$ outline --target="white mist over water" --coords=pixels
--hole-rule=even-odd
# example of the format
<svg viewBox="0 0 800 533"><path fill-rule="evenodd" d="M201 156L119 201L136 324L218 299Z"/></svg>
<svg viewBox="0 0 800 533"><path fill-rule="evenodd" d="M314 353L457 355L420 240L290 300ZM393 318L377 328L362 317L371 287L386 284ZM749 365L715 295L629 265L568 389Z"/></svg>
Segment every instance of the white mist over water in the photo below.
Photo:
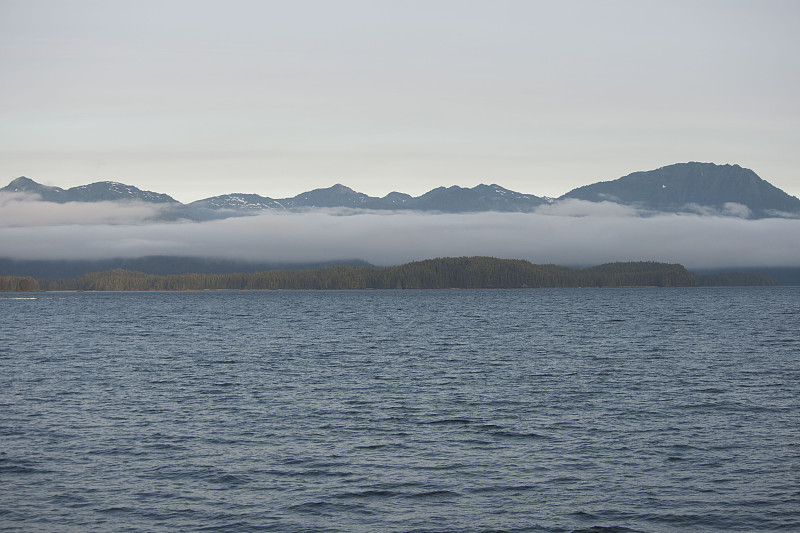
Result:
<svg viewBox="0 0 800 533"><path fill-rule="evenodd" d="M274 212L202 222L155 222L165 208L150 204L101 202L92 204L32 202L19 195L6 195L0 199L0 256L15 259L98 259L169 255L277 262L310 262L359 259L381 266L437 257L482 255L568 265L587 265L607 262L648 260L675 263L696 268L800 265L800 220L780 218L752 220L729 216L690 214L658 214L646 216L631 207L607 202L597 203L569 200L542 207L534 213L502 213L438 214L394 211L314 210L303 212Z"/></svg>

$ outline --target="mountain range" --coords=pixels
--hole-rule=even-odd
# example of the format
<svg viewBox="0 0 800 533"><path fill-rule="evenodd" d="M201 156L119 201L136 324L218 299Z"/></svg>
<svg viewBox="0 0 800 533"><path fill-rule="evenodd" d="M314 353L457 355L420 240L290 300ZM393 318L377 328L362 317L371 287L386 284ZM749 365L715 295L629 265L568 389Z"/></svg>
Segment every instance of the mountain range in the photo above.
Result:
<svg viewBox="0 0 800 533"><path fill-rule="evenodd" d="M530 212L545 204L572 199L593 202L612 202L637 208L644 214L662 212L684 212L736 216L747 218L800 217L800 200L765 181L751 170L735 165L690 162L671 165L650 171L636 172L612 181L600 182L577 188L556 199L515 192L494 184L466 188L457 186L439 187L417 197L399 192L393 192L381 198L368 196L340 184L299 194L291 198L274 199L250 193L231 193L183 204L166 194L141 190L133 186L110 181L104 181L66 189L43 185L25 177L15 179L0 191L35 194L43 201L62 203L72 202L137 201L165 205L165 217L205 220L255 214L267 210L303 210L317 208L347 208L377 210L404 210L449 213L461 213L495 211L506 212Z"/></svg>

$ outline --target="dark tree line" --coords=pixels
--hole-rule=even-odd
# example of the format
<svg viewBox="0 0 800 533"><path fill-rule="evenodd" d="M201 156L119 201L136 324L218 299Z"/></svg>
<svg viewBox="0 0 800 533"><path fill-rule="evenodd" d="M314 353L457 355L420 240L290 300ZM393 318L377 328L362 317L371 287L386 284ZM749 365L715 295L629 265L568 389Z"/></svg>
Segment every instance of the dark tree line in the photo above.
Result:
<svg viewBox="0 0 800 533"><path fill-rule="evenodd" d="M752 273L734 273L694 275L680 265L651 262L617 262L586 268L571 268L554 265L536 265L524 260L511 260L486 257L462 257L430 259L386 268L343 265L317 269L297 270L270 270L252 273L212 274L195 273L187 274L155 275L121 269L86 274L70 279L35 279L31 277L0 276L0 291L51 291L56 290L89 291L204 290L297 290L420 289L479 288L557 288L580 287L683 287L719 285L779 285L778 281L768 276Z"/></svg>
<svg viewBox="0 0 800 533"><path fill-rule="evenodd" d="M36 279L31 277L9 276L0 276L0 292L18 292L39 291L40 287Z"/></svg>
<svg viewBox="0 0 800 533"><path fill-rule="evenodd" d="M372 266L339 266L307 270L272 270L254 273L153 275L119 269L87 274L71 279L37 280L42 290L120 291L125 290L285 290L300 289L323 290L369 289L511 288L657 286L696 286L695 276L680 265L648 262L612 263L595 267L576 269L553 265L535 265L525 260L509 260L486 257L464 257L425 260L392 267L380 268Z"/></svg>

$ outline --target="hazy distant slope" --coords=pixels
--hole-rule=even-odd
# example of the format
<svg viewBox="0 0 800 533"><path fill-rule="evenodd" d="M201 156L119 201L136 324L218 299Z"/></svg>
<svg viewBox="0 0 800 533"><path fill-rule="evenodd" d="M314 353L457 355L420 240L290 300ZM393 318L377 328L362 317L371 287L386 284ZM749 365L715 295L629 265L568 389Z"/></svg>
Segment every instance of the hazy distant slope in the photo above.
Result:
<svg viewBox="0 0 800 533"><path fill-rule="evenodd" d="M495 184L489 185L481 184L472 188L465 188L457 186L446 187L438 187L418 197L410 199L406 204L408 208L425 211L460 212L499 211L506 212L525 212L532 211L538 206L546 202L543 198L532 195L524 194L509 190Z"/></svg>
<svg viewBox="0 0 800 533"><path fill-rule="evenodd" d="M203 199L187 204L187 207L202 209L211 209L243 211L269 209L285 209L284 205L278 201L273 199L255 194L245 193L232 193Z"/></svg>
<svg viewBox="0 0 800 533"><path fill-rule="evenodd" d="M337 184L329 188L318 189L290 198L279 200L282 205L292 208L325 207L342 207L387 210L412 210L460 213L465 212L500 211L528 212L545 202L541 198L508 190L496 185L486 185L482 184L472 188L465 188L457 186L436 188L418 197L396 192L391 193L382 198L372 197L355 191L341 184Z"/></svg>
<svg viewBox="0 0 800 533"><path fill-rule="evenodd" d="M330 188L317 189L300 194L290 199L285 199L280 202L295 208L338 207L354 207L352 208L364 207L372 198L365 194L357 192L341 184L336 184Z"/></svg>
<svg viewBox="0 0 800 533"><path fill-rule="evenodd" d="M355 259L335 261L284 262L252 261L233 257L223 258L173 256L146 256L142 257L101 259L91 260L36 260L0 258L0 275L28 276L53 279L75 277L89 273L115 269L122 269L156 275L197 273L210 274L247 273L276 269L285 270L312 269L343 265L356 266L368 266L367 262Z"/></svg>
<svg viewBox="0 0 800 533"><path fill-rule="evenodd" d="M681 265L649 262L611 263L584 269L573 269L552 265L535 265L527 261L480 257L460 257L423 260L387 268L342 265L312 270L274 270L254 273L212 274L195 273L176 275L158 276L118 269L86 274L73 279L35 280L42 290L249 290L314 289L330 290L353 289L416 289L582 287L654 286L667 287L695 287L695 277Z"/></svg>
<svg viewBox="0 0 800 533"><path fill-rule="evenodd" d="M165 194L141 190L136 187L112 181L103 181L75 187L66 190L58 187L52 187L40 184L26 177L19 177L5 187L0 188L0 192L22 192L39 195L42 200L56 203L77 202L90 202L132 200L154 203L163 203L178 204L176 200Z"/></svg>
<svg viewBox="0 0 800 533"><path fill-rule="evenodd" d="M23 193L34 194L39 195L43 201L56 202L65 202L65 190L61 188L48 186L40 184L29 178L22 176L11 181L7 186L0 188L0 192Z"/></svg>
<svg viewBox="0 0 800 533"><path fill-rule="evenodd" d="M786 213L800 214L800 200L787 194L759 177L754 171L735 165L718 165L710 163L691 162L671 165L650 171L636 172L612 181L601 182L577 188L560 197L581 199L595 202L607 200L653 210L671 212L693 210L692 206L708 206L726 212L726 204L733 203L747 206L755 218Z"/></svg>
<svg viewBox="0 0 800 533"><path fill-rule="evenodd" d="M290 198L275 199L250 193L227 194L204 199L185 205L164 194L141 190L133 186L107 181L66 189L46 186L21 176L2 188L0 192L23 192L36 194L43 200L53 202L86 202L132 200L168 205L170 209L162 210L162 218L183 218L202 220L254 214L266 210L303 210L323 208L344 208L378 210L409 210L444 213L503 212L532 212L550 200L530 194L525 194L506 189L495 184L466 188L458 186L438 187L416 197L395 191L382 198L372 197L339 184L302 193ZM800 201L762 179L751 170L735 165L718 165L710 163L680 163L649 171L636 172L615 180L596 183L572 190L559 199L579 199L593 202L610 201L634 206L655 212L696 212L704 214L720 214L758 218L777 216L800 217Z"/></svg>

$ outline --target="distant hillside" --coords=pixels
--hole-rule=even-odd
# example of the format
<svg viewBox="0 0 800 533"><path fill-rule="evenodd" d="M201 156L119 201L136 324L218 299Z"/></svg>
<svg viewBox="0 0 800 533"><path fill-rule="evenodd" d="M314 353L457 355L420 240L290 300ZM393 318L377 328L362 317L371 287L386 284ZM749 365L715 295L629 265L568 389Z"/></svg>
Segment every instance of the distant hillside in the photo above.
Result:
<svg viewBox="0 0 800 533"><path fill-rule="evenodd" d="M231 259L205 258L174 256L146 256L137 258L122 258L91 260L19 260L0 258L0 274L18 276L30 276L41 279L52 279L77 277L89 273L117 269L134 271L155 275L166 275L195 273L210 274L251 273L269 270L287 270L316 269L340 265L361 266L370 266L366 261L358 260L294 263L278 262L260 262Z"/></svg>
<svg viewBox="0 0 800 533"><path fill-rule="evenodd" d="M275 199L260 196L237 193L196 201L186 206L187 212L202 218L214 216L209 210L226 210L241 213L249 213L265 209L286 210L290 209L331 208L346 208L380 210L411 210L453 213L492 211L515 212L529 212L546 202L541 198L511 191L496 185L481 185L471 188L465 188L456 186L436 188L418 197L413 197L407 194L396 192L390 193L383 198L373 197L355 191L341 184L337 184L329 188L317 189L303 193L291 198Z"/></svg>
<svg viewBox="0 0 800 533"><path fill-rule="evenodd" d="M782 283L777 279L771 276L765 274L752 272L725 272L727 273L704 274L695 274L697 286L778 286Z"/></svg>
<svg viewBox="0 0 800 533"><path fill-rule="evenodd" d="M520 193L506 189L495 184L489 185L482 184L470 189L456 186L436 188L418 197L408 199L404 205L408 209L414 209L424 211L461 212L497 211L504 212L522 212L531 211L546 202L542 197Z"/></svg>
<svg viewBox="0 0 800 533"><path fill-rule="evenodd" d="M741 269L698 269L692 270L698 280L698 285L711 285L715 286L736 284L740 285L744 285L748 284L753 285L777 284L787 286L800 286L800 267L753 267ZM753 279L743 276L763 276L767 283L752 283ZM733 283L733 281L747 279L749 283Z"/></svg>
<svg viewBox="0 0 800 533"><path fill-rule="evenodd" d="M118 269L88 274L71 279L53 280L36 280L42 290L272 290L307 289L337 290L348 289L415 289L494 288L592 287L649 286L695 286L695 277L680 265L647 262L629 263L615 263L582 269L573 269L551 265L535 265L527 261L498 259L486 257L462 257L433 259L384 268L369 266L339 266L310 270L276 270L246 274L190 274L158 276Z"/></svg>
<svg viewBox="0 0 800 533"><path fill-rule="evenodd" d="M278 269L259 272L217 273L198 273L155 275L118 268L85 274L70 279L37 279L31 276L0 276L0 291L52 291L61 290L96 291L197 290L355 290L378 289L487 289L613 287L681 287L747 285L781 285L776 279L763 274L730 272L711 274L691 274L682 265L651 262L621 262L576 269L553 265L536 265L524 260L512 260L487 257L461 257L424 260L391 267L341 265L314 269Z"/></svg>
<svg viewBox="0 0 800 533"><path fill-rule="evenodd" d="M39 195L42 200L56 203L77 202L88 202L133 200L152 203L160 203L179 204L176 200L165 194L141 190L133 186L111 181L96 182L86 185L65 189L43 185L25 177L19 177L6 186L0 189L0 192L21 192Z"/></svg>
<svg viewBox="0 0 800 533"><path fill-rule="evenodd" d="M722 214L742 213L735 204L747 207L755 218L787 214L800 214L800 199L787 194L759 177L751 170L735 165L719 165L693 162L677 164L650 171L633 173L613 181L601 182L574 189L561 198L573 198L595 202L608 201L631 205L649 210L670 212L691 211L704 212L703 207L710 207Z"/></svg>

